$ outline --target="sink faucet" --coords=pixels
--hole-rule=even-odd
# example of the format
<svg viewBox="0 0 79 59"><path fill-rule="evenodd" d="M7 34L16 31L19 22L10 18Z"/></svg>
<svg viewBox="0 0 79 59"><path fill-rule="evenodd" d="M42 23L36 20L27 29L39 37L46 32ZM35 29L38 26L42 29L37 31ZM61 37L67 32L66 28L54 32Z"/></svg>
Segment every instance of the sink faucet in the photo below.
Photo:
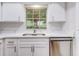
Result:
<svg viewBox="0 0 79 59"><path fill-rule="evenodd" d="M35 28L33 33L36 33L36 29Z"/></svg>

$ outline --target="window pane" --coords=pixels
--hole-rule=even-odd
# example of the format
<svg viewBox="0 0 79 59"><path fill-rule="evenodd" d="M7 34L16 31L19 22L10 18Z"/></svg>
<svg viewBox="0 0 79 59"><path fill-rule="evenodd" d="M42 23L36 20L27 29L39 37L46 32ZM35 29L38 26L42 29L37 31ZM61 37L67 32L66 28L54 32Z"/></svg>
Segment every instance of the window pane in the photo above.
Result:
<svg viewBox="0 0 79 59"><path fill-rule="evenodd" d="M32 14L33 12L33 10L31 9L27 9L26 12L28 14Z"/></svg>
<svg viewBox="0 0 79 59"><path fill-rule="evenodd" d="M33 14L33 18L39 18L39 14Z"/></svg>
<svg viewBox="0 0 79 59"><path fill-rule="evenodd" d="M26 12L27 17L26 15L27 18L32 18L33 10L31 9L27 9Z"/></svg>
<svg viewBox="0 0 79 59"><path fill-rule="evenodd" d="M32 18L32 14L27 14L26 18L27 17L28 18Z"/></svg>
<svg viewBox="0 0 79 59"><path fill-rule="evenodd" d="M46 13L40 13L40 18L46 18Z"/></svg>
<svg viewBox="0 0 79 59"><path fill-rule="evenodd" d="M26 23L28 24L26 24L28 29L32 29L36 28L41 29L46 29L46 8L42 8L40 9L27 9L26 18L27 16L26 20L27 18Z"/></svg>
<svg viewBox="0 0 79 59"><path fill-rule="evenodd" d="M39 9L34 9L34 13L37 14L39 13Z"/></svg>
<svg viewBox="0 0 79 59"><path fill-rule="evenodd" d="M40 9L40 13L42 13L46 14L47 9L46 8L44 9Z"/></svg>
<svg viewBox="0 0 79 59"><path fill-rule="evenodd" d="M28 19L26 22L27 28L31 29L34 28L34 24L33 19Z"/></svg>
<svg viewBox="0 0 79 59"><path fill-rule="evenodd" d="M39 29L46 29L46 20L44 19L40 19L43 21L40 21L39 27L41 28Z"/></svg>

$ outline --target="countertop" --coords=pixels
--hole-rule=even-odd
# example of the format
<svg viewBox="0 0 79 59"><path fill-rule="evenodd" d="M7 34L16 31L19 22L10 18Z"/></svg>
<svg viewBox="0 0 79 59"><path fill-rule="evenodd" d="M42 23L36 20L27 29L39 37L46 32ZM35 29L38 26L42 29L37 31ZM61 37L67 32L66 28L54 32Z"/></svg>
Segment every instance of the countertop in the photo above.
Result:
<svg viewBox="0 0 79 59"><path fill-rule="evenodd" d="M26 38L30 37L33 38L31 37L36 38L52 38L56 37L54 38L59 37L65 37L70 38L75 37L73 35L63 34L57 34L53 35L51 34L43 36L39 35L40 36L28 36L30 35L26 36L23 36L19 34L14 35L16 34L6 34L4 35L0 35L0 39L7 38Z"/></svg>

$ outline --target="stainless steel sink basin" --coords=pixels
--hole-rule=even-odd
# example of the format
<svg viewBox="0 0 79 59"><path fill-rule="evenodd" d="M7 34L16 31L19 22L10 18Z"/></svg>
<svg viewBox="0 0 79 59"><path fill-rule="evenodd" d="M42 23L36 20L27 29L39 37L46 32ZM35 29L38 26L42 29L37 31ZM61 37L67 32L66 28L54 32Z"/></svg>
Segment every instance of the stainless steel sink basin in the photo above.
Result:
<svg viewBox="0 0 79 59"><path fill-rule="evenodd" d="M23 36L45 36L45 34L41 33L24 33Z"/></svg>

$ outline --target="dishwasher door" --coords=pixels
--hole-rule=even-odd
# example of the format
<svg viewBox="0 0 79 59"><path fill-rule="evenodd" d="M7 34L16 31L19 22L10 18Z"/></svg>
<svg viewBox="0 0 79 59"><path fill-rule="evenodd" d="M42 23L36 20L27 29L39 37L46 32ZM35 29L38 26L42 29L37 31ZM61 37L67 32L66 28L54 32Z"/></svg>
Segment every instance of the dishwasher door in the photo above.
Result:
<svg viewBox="0 0 79 59"><path fill-rule="evenodd" d="M56 40L50 40L50 49L49 47L50 51L50 56L71 56L72 54L72 40L58 40L61 38L57 39L59 38L55 39L57 38L51 38ZM64 39L64 38L63 37L63 39Z"/></svg>

